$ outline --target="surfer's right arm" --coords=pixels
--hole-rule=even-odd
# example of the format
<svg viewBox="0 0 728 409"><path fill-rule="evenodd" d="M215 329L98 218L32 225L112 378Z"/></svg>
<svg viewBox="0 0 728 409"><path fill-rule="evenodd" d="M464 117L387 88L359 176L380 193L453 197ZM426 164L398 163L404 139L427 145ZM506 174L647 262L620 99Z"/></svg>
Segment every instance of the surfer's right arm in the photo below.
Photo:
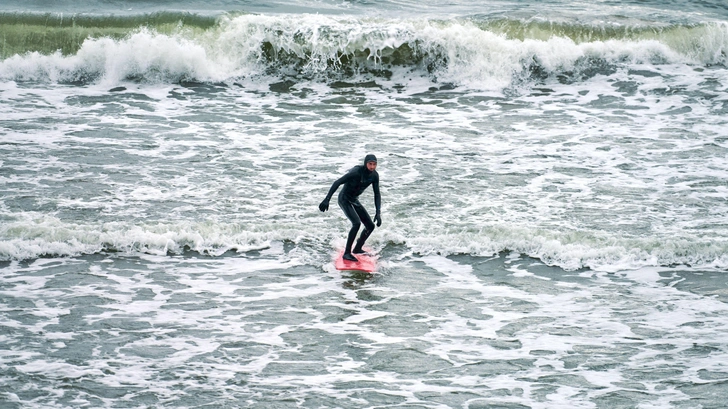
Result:
<svg viewBox="0 0 728 409"><path fill-rule="evenodd" d="M351 176L351 171L335 181L332 185L325 199L320 203L319 208L321 212L327 211L329 207L329 203L331 198L336 191L342 184L346 183L347 178Z"/></svg>

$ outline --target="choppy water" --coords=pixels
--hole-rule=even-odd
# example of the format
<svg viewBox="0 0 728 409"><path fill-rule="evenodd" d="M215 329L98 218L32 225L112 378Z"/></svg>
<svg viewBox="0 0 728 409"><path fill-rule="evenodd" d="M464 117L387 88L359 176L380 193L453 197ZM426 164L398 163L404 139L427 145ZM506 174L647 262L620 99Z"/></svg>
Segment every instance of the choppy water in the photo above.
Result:
<svg viewBox="0 0 728 409"><path fill-rule="evenodd" d="M0 407L238 407L617 408L721 408L728 394L726 326L728 243L727 86L728 10L722 2L464 2L311 2L245 3L223 2L42 4L9 2L0 11ZM343 242L348 222L337 209L323 215L316 209L332 181L371 152L379 156L384 223L369 239L382 264L373 276L335 272L330 257ZM371 193L362 202L373 209Z"/></svg>
<svg viewBox="0 0 728 409"><path fill-rule="evenodd" d="M294 246L274 246L269 250L236 256L204 258L195 255L122 257L106 256L15 262L5 267L1 282L3 304L2 345L4 407L261 407L577 408L720 408L728 393L726 367L726 276L679 269L646 268L623 275L587 271L569 272L518 256L488 258L427 256L398 256L399 247L383 252L387 261L377 276L352 275L303 263Z"/></svg>

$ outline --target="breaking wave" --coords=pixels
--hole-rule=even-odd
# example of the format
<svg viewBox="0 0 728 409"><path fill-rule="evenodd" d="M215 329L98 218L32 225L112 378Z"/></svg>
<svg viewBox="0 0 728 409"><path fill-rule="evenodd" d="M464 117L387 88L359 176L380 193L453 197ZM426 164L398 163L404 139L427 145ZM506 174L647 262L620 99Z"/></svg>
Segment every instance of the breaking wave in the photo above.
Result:
<svg viewBox="0 0 728 409"><path fill-rule="evenodd" d="M275 242L287 242L302 246L310 252L323 254L324 262L328 261L329 240L338 232L323 232L302 224L288 226L280 223L263 223L253 225L213 222L190 222L143 224L130 224L119 222L93 224L69 224L50 215L7 222L0 229L0 260L27 260L42 257L62 257L106 253L181 254L188 251L210 256L221 256L231 251L244 252L265 249ZM490 256L509 251L527 255L567 270L586 268L609 271L617 271L652 266L686 265L703 268L728 268L728 244L719 240L680 237L670 240L650 237L636 238L620 237L604 232L550 231L513 225L492 225L475 230L467 229L457 232L434 232L410 231L394 228L370 241L378 250L390 246L403 246L420 255L438 255L470 254L480 256ZM313 256L310 262L317 262Z"/></svg>
<svg viewBox="0 0 728 409"><path fill-rule="evenodd" d="M209 16L180 13L156 13L136 16L78 16L15 14L0 14L4 40L1 51L0 79L19 81L94 82L117 83L123 81L162 82L198 81L203 82L228 82L252 76L338 80L364 76L396 79L414 75L427 77L434 81L452 83L489 89L502 89L517 81L553 77L575 80L612 71L621 65L633 63L711 65L725 65L728 46L728 24L722 22L674 25L602 25L479 17L455 18L446 20L361 18L312 15L258 15L248 14Z"/></svg>

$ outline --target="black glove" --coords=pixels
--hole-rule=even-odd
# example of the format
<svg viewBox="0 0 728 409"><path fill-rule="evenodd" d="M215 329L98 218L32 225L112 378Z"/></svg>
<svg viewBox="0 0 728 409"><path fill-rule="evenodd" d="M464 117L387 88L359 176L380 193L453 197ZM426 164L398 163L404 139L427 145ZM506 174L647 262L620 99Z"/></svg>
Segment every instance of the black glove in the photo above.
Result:
<svg viewBox="0 0 728 409"><path fill-rule="evenodd" d="M374 222L376 222L377 227L381 226L382 222L381 220L381 216L380 212L377 212L374 218Z"/></svg>
<svg viewBox="0 0 728 409"><path fill-rule="evenodd" d="M325 199L320 203L319 208L321 212L323 212L327 211L329 208L329 199Z"/></svg>

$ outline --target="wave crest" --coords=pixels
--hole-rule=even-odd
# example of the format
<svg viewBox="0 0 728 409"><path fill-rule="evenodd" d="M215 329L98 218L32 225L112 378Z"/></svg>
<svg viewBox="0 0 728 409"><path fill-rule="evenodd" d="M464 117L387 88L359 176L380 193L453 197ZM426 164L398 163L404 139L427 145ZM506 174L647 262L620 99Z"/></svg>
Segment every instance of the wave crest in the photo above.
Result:
<svg viewBox="0 0 728 409"><path fill-rule="evenodd" d="M491 89L503 88L524 77L570 75L588 73L596 67L632 63L713 65L725 64L728 47L728 23L714 23L701 25L621 29L514 21L480 21L474 19L431 20L425 19L401 20L338 18L314 15L280 16L243 15L218 17L213 23L210 18L186 21L183 15L165 15L156 19L105 20L99 17L94 31L85 26L56 22L60 30L67 29L73 33L59 38L60 43L10 44L3 47L4 60L0 62L0 77L9 80L56 81L120 81L173 82L186 81L221 82L259 75L332 79L365 75L390 78L397 72L429 77L434 81L455 83ZM5 16L4 26L19 27Z"/></svg>

